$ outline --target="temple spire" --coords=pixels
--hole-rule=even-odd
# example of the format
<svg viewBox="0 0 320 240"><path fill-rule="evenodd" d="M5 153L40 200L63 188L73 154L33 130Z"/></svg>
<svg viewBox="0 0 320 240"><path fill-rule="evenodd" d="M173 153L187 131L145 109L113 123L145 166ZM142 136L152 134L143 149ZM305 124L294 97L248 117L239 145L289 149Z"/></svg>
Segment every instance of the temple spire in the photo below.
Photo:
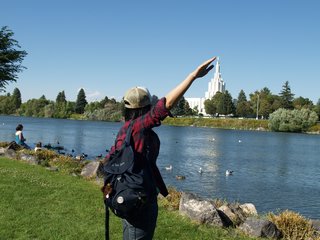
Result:
<svg viewBox="0 0 320 240"><path fill-rule="evenodd" d="M221 92L224 93L225 91L225 84L221 76L220 67L220 60L218 56L216 63L214 76L208 84L208 90L205 94L205 99L211 99L217 92Z"/></svg>

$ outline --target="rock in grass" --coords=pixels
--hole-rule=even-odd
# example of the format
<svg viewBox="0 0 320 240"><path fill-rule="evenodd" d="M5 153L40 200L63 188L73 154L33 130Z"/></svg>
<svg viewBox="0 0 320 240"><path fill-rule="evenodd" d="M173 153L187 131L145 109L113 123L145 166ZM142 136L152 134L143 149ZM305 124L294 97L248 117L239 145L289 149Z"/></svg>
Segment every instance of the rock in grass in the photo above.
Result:
<svg viewBox="0 0 320 240"><path fill-rule="evenodd" d="M189 217L189 218L202 224L206 224L223 227L226 226L230 226L230 222L233 223L229 220L230 221L225 221L227 217L227 216L223 214L223 218L220 217L220 215L213 202L207 200L203 200L196 196L196 195L189 193L182 193L180 201L179 210L180 215L185 215Z"/></svg>
<svg viewBox="0 0 320 240"><path fill-rule="evenodd" d="M6 149L2 147L0 147L0 155L4 155Z"/></svg>
<svg viewBox="0 0 320 240"><path fill-rule="evenodd" d="M39 162L35 156L23 153L21 153L20 156L20 160L24 161L30 164L37 165Z"/></svg>
<svg viewBox="0 0 320 240"><path fill-rule="evenodd" d="M281 231L277 228L275 224L267 220L254 217L248 217L245 222L239 226L239 229L250 236L255 237L263 237L277 239L281 239L282 235Z"/></svg>
<svg viewBox="0 0 320 240"><path fill-rule="evenodd" d="M4 153L4 156L10 159L16 159L17 158L17 154L15 150L11 149L6 149Z"/></svg>
<svg viewBox="0 0 320 240"><path fill-rule="evenodd" d="M97 176L97 172L99 167L99 161L93 161L89 163L82 169L81 173L81 177L82 176L86 178L93 178Z"/></svg>
<svg viewBox="0 0 320 240"><path fill-rule="evenodd" d="M254 205L255 204L249 203L245 203L241 205L240 206L240 207L242 210L246 215L247 216L257 216L258 214L258 213Z"/></svg>

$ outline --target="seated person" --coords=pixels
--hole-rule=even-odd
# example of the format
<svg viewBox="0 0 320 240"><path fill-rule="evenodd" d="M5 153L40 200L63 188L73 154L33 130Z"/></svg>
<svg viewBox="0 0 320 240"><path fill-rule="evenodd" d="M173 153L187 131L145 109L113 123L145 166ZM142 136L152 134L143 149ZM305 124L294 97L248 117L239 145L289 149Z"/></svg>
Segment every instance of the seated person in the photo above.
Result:
<svg viewBox="0 0 320 240"><path fill-rule="evenodd" d="M27 149L30 149L30 147L25 143L26 139L24 137L22 132L23 128L23 126L24 125L20 124L16 127L15 140L15 142L21 146Z"/></svg>

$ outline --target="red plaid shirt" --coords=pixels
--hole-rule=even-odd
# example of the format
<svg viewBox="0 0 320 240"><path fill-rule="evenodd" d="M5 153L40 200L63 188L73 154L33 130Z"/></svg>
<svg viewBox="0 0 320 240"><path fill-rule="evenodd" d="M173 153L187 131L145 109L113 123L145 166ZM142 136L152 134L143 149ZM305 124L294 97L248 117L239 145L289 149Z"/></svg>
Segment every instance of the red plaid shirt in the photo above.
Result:
<svg viewBox="0 0 320 240"><path fill-rule="evenodd" d="M153 127L157 127L161 125L161 121L165 119L167 116L171 116L170 111L166 109L165 105L166 99L162 97L150 111L134 120L132 128L132 137L134 145L134 149L137 154L138 158L136 161L141 162L138 164L142 164L145 160L145 152L147 148L148 154L148 158L157 187L162 195L166 196L168 192L160 173L159 169L156 165L156 160L158 156L160 147L160 141L156 133L152 129ZM115 145L111 147L111 148L106 158L107 161L112 153L113 154L116 150L120 149L126 137L126 133L131 120L125 122L123 126L120 129L117 135Z"/></svg>

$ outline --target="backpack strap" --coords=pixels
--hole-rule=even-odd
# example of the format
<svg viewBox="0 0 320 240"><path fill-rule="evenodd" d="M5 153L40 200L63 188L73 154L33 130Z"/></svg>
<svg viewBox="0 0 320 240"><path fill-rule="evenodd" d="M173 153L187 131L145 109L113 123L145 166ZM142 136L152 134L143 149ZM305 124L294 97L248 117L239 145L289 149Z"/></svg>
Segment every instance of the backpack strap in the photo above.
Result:
<svg viewBox="0 0 320 240"><path fill-rule="evenodd" d="M132 119L126 131L126 136L124 142L120 145L123 147L125 143L127 147L129 144L130 146L130 141L132 133L132 127L134 123L134 122ZM120 131L119 131L116 137L115 141L114 146L117 146L117 142L121 140L119 139L118 138L121 133Z"/></svg>
<svg viewBox="0 0 320 240"><path fill-rule="evenodd" d="M130 144L130 142L132 134L132 129L134 122L133 120L132 120L129 125L127 130L126 135L125 142L126 146L129 146Z"/></svg>

